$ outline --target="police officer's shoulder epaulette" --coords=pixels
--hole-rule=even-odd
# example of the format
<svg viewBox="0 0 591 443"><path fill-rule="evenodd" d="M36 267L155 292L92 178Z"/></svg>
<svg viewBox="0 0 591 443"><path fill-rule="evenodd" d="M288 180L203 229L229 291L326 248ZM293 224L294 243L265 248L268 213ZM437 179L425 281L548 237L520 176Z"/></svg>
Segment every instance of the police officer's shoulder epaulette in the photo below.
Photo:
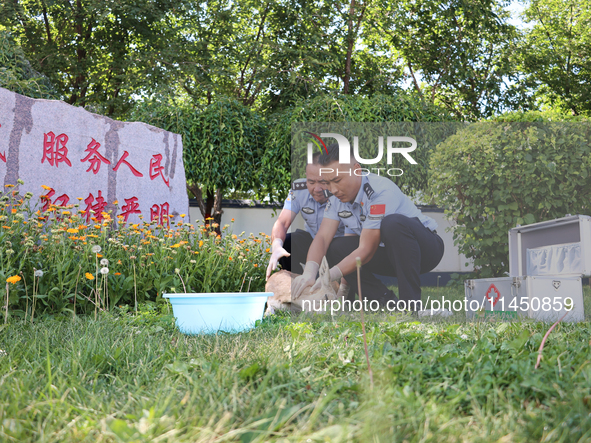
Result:
<svg viewBox="0 0 591 443"><path fill-rule="evenodd" d="M295 190L302 190L306 189L307 191L306 179L298 179L292 183L292 189Z"/></svg>
<svg viewBox="0 0 591 443"><path fill-rule="evenodd" d="M366 183L363 187L364 191L369 199L371 199L371 198L375 192L369 183Z"/></svg>

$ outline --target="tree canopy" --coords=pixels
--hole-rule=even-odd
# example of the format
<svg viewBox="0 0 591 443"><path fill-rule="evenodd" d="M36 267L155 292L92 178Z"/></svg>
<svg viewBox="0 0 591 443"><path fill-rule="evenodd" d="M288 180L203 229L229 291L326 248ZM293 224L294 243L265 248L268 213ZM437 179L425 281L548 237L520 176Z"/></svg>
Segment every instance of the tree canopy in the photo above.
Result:
<svg viewBox="0 0 591 443"><path fill-rule="evenodd" d="M534 110L546 105L577 113L589 113L589 28L590 0L533 0L525 9L522 27L515 24L521 19L508 11L506 0L320 0L316 2L301 0L214 0L206 2L160 0L149 2L126 0L91 2L87 0L14 0L1 3L0 22L35 70L49 78L61 99L116 118L126 118L137 102L163 94L173 102L197 108L229 96L252 108L267 114L291 107L298 101L325 95L391 95L404 90L415 90L424 101L444 107L458 118L471 121L491 117L510 110Z"/></svg>

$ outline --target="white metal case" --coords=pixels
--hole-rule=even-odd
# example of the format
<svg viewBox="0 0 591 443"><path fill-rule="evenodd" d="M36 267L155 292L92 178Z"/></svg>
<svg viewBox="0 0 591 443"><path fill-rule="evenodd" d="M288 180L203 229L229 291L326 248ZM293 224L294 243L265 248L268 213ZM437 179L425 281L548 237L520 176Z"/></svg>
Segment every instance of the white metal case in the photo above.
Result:
<svg viewBox="0 0 591 443"><path fill-rule="evenodd" d="M575 215L513 228L509 230L509 268L511 277L515 277L527 275L574 275L591 276L591 216Z"/></svg>
<svg viewBox="0 0 591 443"><path fill-rule="evenodd" d="M509 277L469 280L465 280L465 305L467 317L471 319L478 318L483 318L493 315L505 319L518 318L522 316L542 321L555 322L566 313L568 307L572 307L563 320L573 322L584 321L584 315L581 276L524 276L522 277Z"/></svg>

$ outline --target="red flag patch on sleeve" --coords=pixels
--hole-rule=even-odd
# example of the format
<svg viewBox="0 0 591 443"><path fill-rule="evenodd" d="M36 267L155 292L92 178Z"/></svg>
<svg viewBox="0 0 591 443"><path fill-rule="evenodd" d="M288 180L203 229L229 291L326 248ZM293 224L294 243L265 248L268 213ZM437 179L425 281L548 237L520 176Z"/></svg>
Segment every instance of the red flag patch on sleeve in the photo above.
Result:
<svg viewBox="0 0 591 443"><path fill-rule="evenodd" d="M378 204L376 205L371 205L370 208L370 215L380 215L385 214L385 204Z"/></svg>

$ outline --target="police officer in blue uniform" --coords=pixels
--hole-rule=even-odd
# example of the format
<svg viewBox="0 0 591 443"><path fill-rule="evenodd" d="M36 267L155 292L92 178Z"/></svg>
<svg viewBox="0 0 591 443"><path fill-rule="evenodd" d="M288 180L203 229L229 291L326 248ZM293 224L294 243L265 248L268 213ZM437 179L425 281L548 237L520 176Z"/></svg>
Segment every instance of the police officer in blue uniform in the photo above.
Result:
<svg viewBox="0 0 591 443"><path fill-rule="evenodd" d="M306 166L306 178L299 179L293 182L292 187L286 200L283 209L273 227L271 235L272 241L271 256L266 275L267 280L280 263L283 269L299 274L302 270L299 264L305 262L308 249L321 224L328 199L324 191L327 187L326 183L321 182L319 171L320 165L313 163ZM291 233L287 232L299 212L305 221L305 231L299 229ZM342 236L344 232L344 227L341 223L335 231L334 236ZM313 158L313 162L318 160L319 152Z"/></svg>
<svg viewBox="0 0 591 443"><path fill-rule="evenodd" d="M394 293L385 286L374 274L398 277L399 297L410 310L421 310L421 305L414 302L421 301L420 274L428 272L438 265L444 253L443 239L436 233L437 223L432 219L423 215L407 196L389 178L367 173L352 157L351 164L339 164L338 145L330 145L327 153L319 157L320 173L332 194L325 210L323 221L310 247L303 275L295 279L292 285L292 297L297 298L306 287L320 285L315 276L321 259L325 254L329 263L331 280L337 280L344 276L355 293L357 286L356 257L361 259L361 285L363 297L369 300L377 300L381 306L386 306L389 300L398 301ZM334 238L334 233L341 222L358 235Z"/></svg>

